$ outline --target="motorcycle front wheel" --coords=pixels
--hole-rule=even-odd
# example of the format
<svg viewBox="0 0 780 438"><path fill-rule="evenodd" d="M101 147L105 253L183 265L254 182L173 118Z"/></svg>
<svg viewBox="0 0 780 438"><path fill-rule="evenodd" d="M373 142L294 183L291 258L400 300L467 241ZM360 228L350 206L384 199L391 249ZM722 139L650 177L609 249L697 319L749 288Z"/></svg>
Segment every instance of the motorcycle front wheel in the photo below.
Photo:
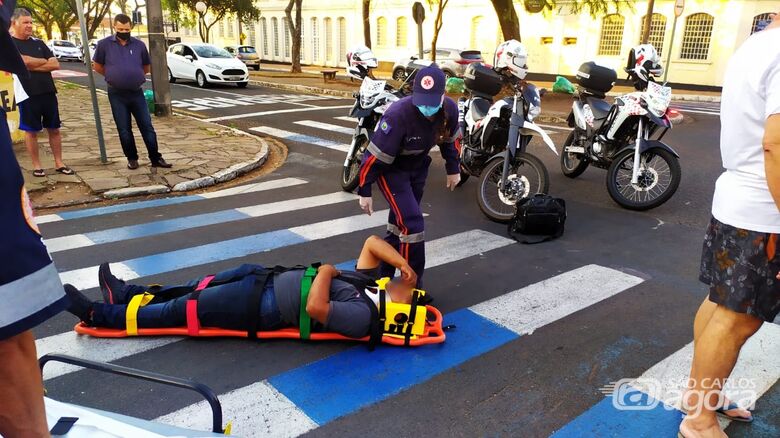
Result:
<svg viewBox="0 0 780 438"><path fill-rule="evenodd" d="M640 211L652 209L661 205L673 196L679 185L681 177L681 169L678 159L666 150L660 149L653 149L640 154L640 162L639 179L637 185L631 182L633 171L634 150L626 150L615 157L608 170L607 181L607 187L609 194L615 202L627 209Z"/></svg>
<svg viewBox="0 0 780 438"><path fill-rule="evenodd" d="M507 177L507 185L503 190L499 188L502 177L504 159L499 157L488 162L480 178L480 183L477 193L477 201L480 208L485 215L493 221L505 223L511 219L515 212L515 206L520 199L532 196L538 193L547 193L549 186L549 177L547 169L538 158L528 153L518 152L514 164L510 167Z"/></svg>
<svg viewBox="0 0 780 438"><path fill-rule="evenodd" d="M576 130L571 131L564 144L564 146L560 156L560 165L563 175L570 178L576 178L582 174L587 168L589 164L583 155L583 154L567 152L565 148L573 144L576 137Z"/></svg>
<svg viewBox="0 0 780 438"><path fill-rule="evenodd" d="M357 141L353 155L348 157L346 165L342 168L341 183L342 189L347 192L353 192L359 184L359 172L362 160L368 141L365 136L361 136Z"/></svg>

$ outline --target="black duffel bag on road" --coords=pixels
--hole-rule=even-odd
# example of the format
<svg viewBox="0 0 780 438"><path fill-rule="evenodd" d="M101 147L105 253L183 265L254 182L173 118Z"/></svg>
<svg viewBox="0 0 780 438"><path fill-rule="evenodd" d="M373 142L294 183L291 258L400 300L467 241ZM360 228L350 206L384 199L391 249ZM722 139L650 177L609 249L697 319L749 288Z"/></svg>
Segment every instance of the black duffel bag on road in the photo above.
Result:
<svg viewBox="0 0 780 438"><path fill-rule="evenodd" d="M521 199L517 204L515 213L508 225L508 231L510 236L517 241L526 244L537 244L555 239L563 235L566 216L565 200L559 198L555 198L545 194L537 194L532 197ZM546 236L538 240L525 240L520 235Z"/></svg>

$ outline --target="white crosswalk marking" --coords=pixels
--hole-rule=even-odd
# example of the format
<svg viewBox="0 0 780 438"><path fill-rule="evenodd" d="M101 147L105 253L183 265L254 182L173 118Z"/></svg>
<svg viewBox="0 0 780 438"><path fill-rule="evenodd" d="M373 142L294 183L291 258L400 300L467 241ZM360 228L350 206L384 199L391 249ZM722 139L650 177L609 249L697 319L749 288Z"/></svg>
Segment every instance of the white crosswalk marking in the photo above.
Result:
<svg viewBox="0 0 780 438"><path fill-rule="evenodd" d="M306 126L324 130L338 133L352 135L356 129L342 126L310 120L302 120L294 122L294 123L302 126Z"/></svg>
<svg viewBox="0 0 780 438"><path fill-rule="evenodd" d="M339 106L330 106L306 108L298 108L279 110L273 110L225 116L216 117L205 119L204 120L208 122L224 121L245 118L258 117L270 115L290 113L297 113L301 112L330 110L351 108L353 105L341 105Z"/></svg>
<svg viewBox="0 0 780 438"><path fill-rule="evenodd" d="M335 119L352 123L357 123L358 118L347 116L338 116L333 118Z"/></svg>
<svg viewBox="0 0 780 438"><path fill-rule="evenodd" d="M301 134L272 127L262 126L250 128L250 130L257 132L284 139L328 148L344 152L349 151L349 145L311 136Z"/></svg>

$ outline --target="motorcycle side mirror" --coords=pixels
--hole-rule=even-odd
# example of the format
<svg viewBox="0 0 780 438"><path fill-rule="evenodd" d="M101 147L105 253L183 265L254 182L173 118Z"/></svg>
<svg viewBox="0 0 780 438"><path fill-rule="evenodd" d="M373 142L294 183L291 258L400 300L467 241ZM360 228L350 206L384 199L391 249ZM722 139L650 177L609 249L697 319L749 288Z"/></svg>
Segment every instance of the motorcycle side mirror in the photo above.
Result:
<svg viewBox="0 0 780 438"><path fill-rule="evenodd" d="M544 97L544 95L546 95L548 91L546 88L541 88L539 91L539 93L540 97Z"/></svg>

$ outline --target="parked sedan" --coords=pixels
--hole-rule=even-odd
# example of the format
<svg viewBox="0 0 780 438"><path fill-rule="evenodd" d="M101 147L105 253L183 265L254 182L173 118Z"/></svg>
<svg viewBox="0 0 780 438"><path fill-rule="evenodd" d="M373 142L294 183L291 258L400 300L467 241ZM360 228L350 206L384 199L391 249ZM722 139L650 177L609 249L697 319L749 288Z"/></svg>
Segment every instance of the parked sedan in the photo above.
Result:
<svg viewBox="0 0 780 438"><path fill-rule="evenodd" d="M240 45L238 46L231 46L225 47L225 50L235 57L240 60L248 67L252 66L256 72L260 69L260 59L255 47L246 45Z"/></svg>
<svg viewBox="0 0 780 438"><path fill-rule="evenodd" d="M83 56L82 51L72 42L64 40L52 40L47 44L57 59L61 61L83 61Z"/></svg>
<svg viewBox="0 0 780 438"><path fill-rule="evenodd" d="M167 53L168 73L169 81L174 82L179 79L195 81L199 87L203 88L212 83L232 83L242 88L247 86L249 77L247 68L242 61L237 59L224 49L208 44L185 44L179 43L171 46Z"/></svg>
<svg viewBox="0 0 780 438"><path fill-rule="evenodd" d="M442 48L436 48L436 63L443 71L448 78L453 76L462 77L465 70L468 65L475 62L484 62L479 50L465 50ZM407 67L411 62L419 57L413 54L400 60L394 64L392 76L395 80L402 81L406 78L408 71ZM427 49L423 51L424 59L431 60L431 50Z"/></svg>

